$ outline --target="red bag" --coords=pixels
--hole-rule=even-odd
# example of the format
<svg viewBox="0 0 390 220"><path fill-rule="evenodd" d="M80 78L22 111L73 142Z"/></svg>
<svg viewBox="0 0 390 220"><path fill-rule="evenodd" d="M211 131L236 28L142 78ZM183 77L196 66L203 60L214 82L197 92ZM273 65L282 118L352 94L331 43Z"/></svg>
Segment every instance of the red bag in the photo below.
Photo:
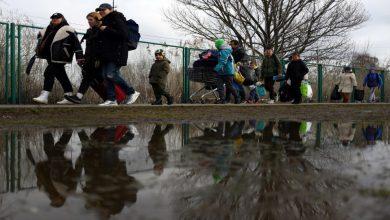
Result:
<svg viewBox="0 0 390 220"><path fill-rule="evenodd" d="M115 89L116 99L118 103L122 103L125 100L126 96L126 95L122 88L121 88L117 85L115 85Z"/></svg>

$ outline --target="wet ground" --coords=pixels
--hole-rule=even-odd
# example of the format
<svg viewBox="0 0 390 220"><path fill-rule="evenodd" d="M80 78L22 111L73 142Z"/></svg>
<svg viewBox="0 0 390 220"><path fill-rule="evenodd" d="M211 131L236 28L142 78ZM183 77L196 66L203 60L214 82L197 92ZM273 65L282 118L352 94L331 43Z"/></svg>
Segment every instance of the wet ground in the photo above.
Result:
<svg viewBox="0 0 390 220"><path fill-rule="evenodd" d="M158 124L138 123L99 127L95 126L68 128L0 129L0 219L212 219L390 219L390 162L389 121L371 122L318 122L274 120L248 120L231 122L202 122L183 124Z"/></svg>

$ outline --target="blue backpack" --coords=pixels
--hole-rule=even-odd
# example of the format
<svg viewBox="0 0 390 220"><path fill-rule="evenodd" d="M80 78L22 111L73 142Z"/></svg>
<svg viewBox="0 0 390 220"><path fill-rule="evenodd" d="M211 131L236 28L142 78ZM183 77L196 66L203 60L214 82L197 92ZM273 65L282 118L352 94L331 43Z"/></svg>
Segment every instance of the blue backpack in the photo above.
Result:
<svg viewBox="0 0 390 220"><path fill-rule="evenodd" d="M141 36L139 32L139 25L133 20L131 19L126 22L128 29L128 43L127 41L128 49L129 51L134 50L136 49L140 40Z"/></svg>
<svg viewBox="0 0 390 220"><path fill-rule="evenodd" d="M371 88L376 87L378 87L379 83L379 74L375 73L370 73L369 75L368 73L367 80L367 86Z"/></svg>

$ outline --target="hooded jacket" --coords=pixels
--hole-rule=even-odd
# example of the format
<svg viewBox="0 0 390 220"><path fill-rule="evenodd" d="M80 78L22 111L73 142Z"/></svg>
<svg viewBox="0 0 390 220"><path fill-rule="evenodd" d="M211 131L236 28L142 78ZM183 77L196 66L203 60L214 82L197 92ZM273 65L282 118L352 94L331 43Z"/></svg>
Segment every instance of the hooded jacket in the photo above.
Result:
<svg viewBox="0 0 390 220"><path fill-rule="evenodd" d="M219 49L218 58L218 63L215 67L214 69L219 75L232 76L234 75L234 60L232 56L232 49L229 45L225 44L220 47Z"/></svg>
<svg viewBox="0 0 390 220"><path fill-rule="evenodd" d="M151 83L158 84L162 87L164 87L166 85L167 81L167 76L170 72L171 68L170 69L170 64L171 62L166 58L162 59L164 60L156 60L154 64L152 65L149 76L149 82Z"/></svg>
<svg viewBox="0 0 390 220"><path fill-rule="evenodd" d="M38 38L38 43L36 51L38 58L46 59L50 62L55 63L63 63L61 64L71 63L73 59L73 55L76 54L76 59L83 59L83 51L80 43L78 39L74 28L70 27L65 20L60 26L54 27L50 25L46 28L39 31Z"/></svg>

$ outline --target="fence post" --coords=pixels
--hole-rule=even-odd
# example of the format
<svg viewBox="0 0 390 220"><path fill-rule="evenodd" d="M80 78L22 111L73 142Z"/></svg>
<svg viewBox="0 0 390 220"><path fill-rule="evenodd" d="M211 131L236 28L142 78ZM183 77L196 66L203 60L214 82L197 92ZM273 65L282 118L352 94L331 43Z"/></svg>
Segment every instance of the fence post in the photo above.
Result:
<svg viewBox="0 0 390 220"><path fill-rule="evenodd" d="M322 64L318 64L317 67L318 75L317 84L318 82L317 90L318 88L317 95L318 97L317 98L319 103L321 103L323 100L323 92L322 88L323 82L323 66Z"/></svg>
<svg viewBox="0 0 390 220"><path fill-rule="evenodd" d="M385 71L382 71L381 76L383 84L382 83L381 92L381 102L385 102Z"/></svg>
<svg viewBox="0 0 390 220"><path fill-rule="evenodd" d="M21 102L21 71L22 73L21 66L21 42L22 38L21 36L22 30L22 26L18 25L17 28L17 36L18 40L17 53L17 81L18 79L17 88L17 103L20 104Z"/></svg>
<svg viewBox="0 0 390 220"><path fill-rule="evenodd" d="M11 23L10 38L10 64L11 82L11 102L12 104L16 104L16 80L15 61L15 38L16 38L15 33L15 23Z"/></svg>
<svg viewBox="0 0 390 220"><path fill-rule="evenodd" d="M190 48L186 47L184 47L183 50L183 86L182 103L188 103L189 99L189 87L190 87L188 75L188 69L190 61Z"/></svg>
<svg viewBox="0 0 390 220"><path fill-rule="evenodd" d="M5 47L5 83L5 92L4 94L5 104L8 104L9 94L8 95L9 87L9 37L10 37L9 33L10 29L9 24L6 24L6 30Z"/></svg>

